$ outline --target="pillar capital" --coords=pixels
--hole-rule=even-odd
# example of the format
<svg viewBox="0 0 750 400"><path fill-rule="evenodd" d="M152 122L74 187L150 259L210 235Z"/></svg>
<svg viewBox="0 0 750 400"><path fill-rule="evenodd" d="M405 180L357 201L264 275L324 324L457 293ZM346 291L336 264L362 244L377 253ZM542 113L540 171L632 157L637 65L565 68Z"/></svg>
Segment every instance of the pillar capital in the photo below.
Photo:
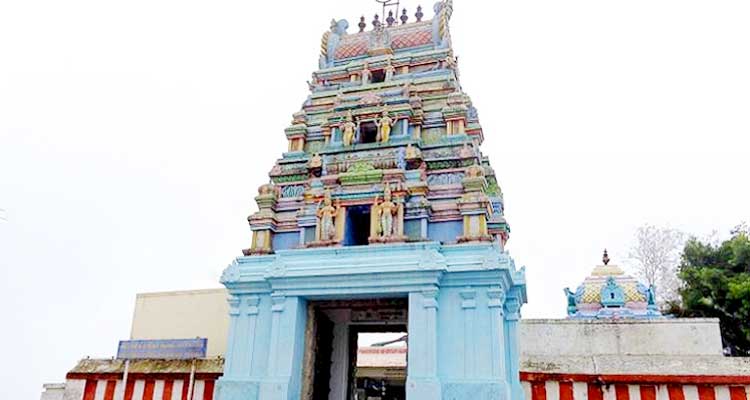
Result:
<svg viewBox="0 0 750 400"><path fill-rule="evenodd" d="M260 297L258 296L248 296L245 300L245 304L247 308L245 312L249 315L256 315L260 312L258 306L260 301Z"/></svg>
<svg viewBox="0 0 750 400"><path fill-rule="evenodd" d="M275 313L279 313L283 312L285 307L286 297L283 293L275 293L271 295L272 307L272 311Z"/></svg>
<svg viewBox="0 0 750 400"><path fill-rule="evenodd" d="M502 313L502 308L505 301L505 290L500 287L492 287L487 290L487 295L489 299L488 304L488 308L499 308Z"/></svg>
<svg viewBox="0 0 750 400"><path fill-rule="evenodd" d="M433 308L438 309L438 303L437 299L439 291L436 287L435 289L428 289L421 292L423 299L422 304L424 308Z"/></svg>
<svg viewBox="0 0 750 400"><path fill-rule="evenodd" d="M240 306L241 302L239 297L235 296L231 296L227 298L227 301L229 305L229 312L230 316L236 316L240 314Z"/></svg>
<svg viewBox="0 0 750 400"><path fill-rule="evenodd" d="M521 319L520 313L521 303L519 299L514 297L510 297L505 301L506 320L513 321L517 321Z"/></svg>
<svg viewBox="0 0 750 400"><path fill-rule="evenodd" d="M468 287L460 291L459 294L462 299L461 306L464 309L472 309L476 308L477 304L476 299L476 290Z"/></svg>

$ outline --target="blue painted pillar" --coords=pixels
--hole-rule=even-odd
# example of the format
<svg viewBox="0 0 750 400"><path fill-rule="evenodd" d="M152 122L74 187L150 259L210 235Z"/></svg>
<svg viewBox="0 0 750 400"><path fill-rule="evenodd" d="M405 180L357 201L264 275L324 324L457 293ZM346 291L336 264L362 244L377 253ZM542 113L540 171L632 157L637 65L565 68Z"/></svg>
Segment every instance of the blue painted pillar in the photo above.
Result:
<svg viewBox="0 0 750 400"><path fill-rule="evenodd" d="M437 322L438 300L439 289L435 288L418 292L410 292L409 299L408 331L409 335L406 391L408 400L432 400L441 399L441 387L437 372L437 358L438 352L437 335L438 329Z"/></svg>
<svg viewBox="0 0 750 400"><path fill-rule="evenodd" d="M268 354L267 376L262 379L260 385L260 399L267 400L299 400L301 393L301 380L303 360L306 317L306 302L301 297L287 297L282 294L275 293L271 296L272 308L270 335L270 342Z"/></svg>
<svg viewBox="0 0 750 400"><path fill-rule="evenodd" d="M236 296L232 296L228 299L230 320L226 354L233 354L236 350L237 346L235 342L240 321L240 307L241 299ZM233 366L234 362L234 358L227 358L224 365L224 372L223 377L230 378L237 376L236 370Z"/></svg>
<svg viewBox="0 0 750 400"><path fill-rule="evenodd" d="M251 377L251 370L255 353L255 338L257 334L257 321L259 309L260 296L233 296L228 300L230 307L230 325L227 346L227 353L234 356L228 357L225 363L224 375L218 382L216 389L216 400L239 399L254 400L258 398L258 382Z"/></svg>
<svg viewBox="0 0 750 400"><path fill-rule="evenodd" d="M493 287L487 290L488 306L490 313L491 350L493 363L492 364L492 377L505 382L501 390L501 399L511 399L511 384L512 380L508 380L508 376L506 362L506 343L504 315L505 291L500 287Z"/></svg>
<svg viewBox="0 0 750 400"><path fill-rule="evenodd" d="M507 344L508 364L508 380L511 384L511 389L512 399L524 399L524 393L520 381L520 356L519 333L518 321L520 320L520 311L521 303L519 299L515 297L508 297L505 303L505 316L507 331L507 336L506 340Z"/></svg>
<svg viewBox="0 0 750 400"><path fill-rule="evenodd" d="M478 365L477 355L477 342L473 337L475 334L475 324L477 303L476 300L476 290L469 288L459 291L461 301L461 306L463 317L462 326L463 324L463 347L464 371L467 377L472 378L476 378L478 373L477 369Z"/></svg>

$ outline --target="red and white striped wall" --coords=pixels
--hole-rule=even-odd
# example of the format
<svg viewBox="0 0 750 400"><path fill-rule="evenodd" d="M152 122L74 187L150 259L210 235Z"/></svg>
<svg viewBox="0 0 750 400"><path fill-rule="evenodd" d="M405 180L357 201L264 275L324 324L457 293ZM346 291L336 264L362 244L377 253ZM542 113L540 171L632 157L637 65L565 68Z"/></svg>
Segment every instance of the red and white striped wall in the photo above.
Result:
<svg viewBox="0 0 750 400"><path fill-rule="evenodd" d="M95 376L67 377L64 400L212 400L216 377L197 377L193 382L192 394L190 391L190 383L189 376L184 377L158 376L154 374L147 374L150 376L129 376L127 384L123 384L123 380L105 376Z"/></svg>
<svg viewBox="0 0 750 400"><path fill-rule="evenodd" d="M553 374L522 372L521 379L527 400L750 400L750 376L647 376L635 375L609 376Z"/></svg>

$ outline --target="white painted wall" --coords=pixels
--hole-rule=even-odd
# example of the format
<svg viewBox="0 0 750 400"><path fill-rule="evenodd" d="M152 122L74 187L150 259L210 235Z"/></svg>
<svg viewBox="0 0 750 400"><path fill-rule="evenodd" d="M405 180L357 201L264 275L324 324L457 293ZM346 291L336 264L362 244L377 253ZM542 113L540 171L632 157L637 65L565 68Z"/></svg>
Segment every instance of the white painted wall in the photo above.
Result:
<svg viewBox="0 0 750 400"><path fill-rule="evenodd" d="M74 380L68 380L67 379L63 397L62 396L63 400L79 400L83 398L84 390L86 382L85 380L76 379Z"/></svg>
<svg viewBox="0 0 750 400"><path fill-rule="evenodd" d="M57 383L55 384L43 384L43 391L40 400L62 400L65 392L65 387L66 387L64 383Z"/></svg>

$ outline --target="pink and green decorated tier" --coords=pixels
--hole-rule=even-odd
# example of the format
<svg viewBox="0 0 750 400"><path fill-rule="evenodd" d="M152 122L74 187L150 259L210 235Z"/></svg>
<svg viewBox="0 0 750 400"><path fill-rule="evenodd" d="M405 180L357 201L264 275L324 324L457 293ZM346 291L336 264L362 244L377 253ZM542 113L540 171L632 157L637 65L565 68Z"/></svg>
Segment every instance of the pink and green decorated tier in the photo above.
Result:
<svg viewBox="0 0 750 400"><path fill-rule="evenodd" d="M384 21L374 20L370 31L362 17L358 32L348 33L349 24L344 20L334 21L322 37L319 69L312 74L309 95L285 132L289 142L288 149L270 171L271 184L262 186L258 204L260 211L249 218L254 237L246 255L267 254L280 250L312 247L366 245L374 243L436 241L443 243L496 242L502 247L508 239L509 228L503 215L503 199L494 171L480 149L484 137L472 100L461 89L458 67L451 45L449 22L453 8L451 0L436 3L433 20L424 20L420 9L413 23L405 13L398 20L391 16ZM326 192L330 196L331 206L322 212ZM331 236L321 229L322 225L335 227ZM384 202L385 191L391 191L391 201Z"/></svg>

